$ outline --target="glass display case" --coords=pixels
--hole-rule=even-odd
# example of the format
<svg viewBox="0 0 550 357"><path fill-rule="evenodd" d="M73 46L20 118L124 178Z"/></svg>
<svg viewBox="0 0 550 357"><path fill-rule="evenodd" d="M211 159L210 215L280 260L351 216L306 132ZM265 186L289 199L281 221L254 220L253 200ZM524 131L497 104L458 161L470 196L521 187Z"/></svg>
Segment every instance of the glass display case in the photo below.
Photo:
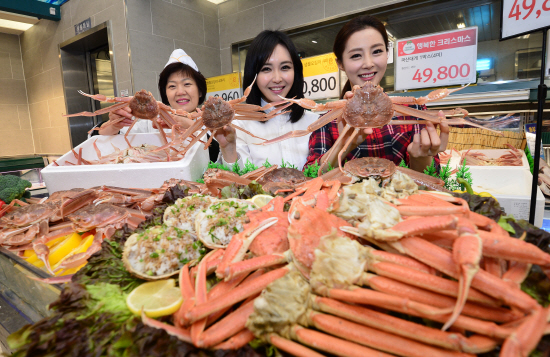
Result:
<svg viewBox="0 0 550 357"><path fill-rule="evenodd" d="M536 78L540 77L540 71L542 59L542 48L530 48L528 49L520 49L515 52L515 67L516 79L523 79Z"/></svg>
<svg viewBox="0 0 550 357"><path fill-rule="evenodd" d="M46 193L45 187L45 183L42 178L41 171L45 166L44 158L40 156L33 156L29 157L0 158L0 175L8 174L20 177L32 183L31 192L32 196L36 196L38 194Z"/></svg>

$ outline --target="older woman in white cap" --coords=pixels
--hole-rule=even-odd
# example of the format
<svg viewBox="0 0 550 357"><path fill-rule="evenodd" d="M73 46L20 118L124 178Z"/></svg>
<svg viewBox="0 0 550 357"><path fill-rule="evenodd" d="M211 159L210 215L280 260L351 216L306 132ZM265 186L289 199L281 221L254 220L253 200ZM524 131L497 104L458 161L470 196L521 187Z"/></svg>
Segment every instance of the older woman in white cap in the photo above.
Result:
<svg viewBox="0 0 550 357"><path fill-rule="evenodd" d="M159 78L158 86L161 97L161 101L175 109L182 109L188 112L194 111L205 99L207 89L206 80L191 57L186 54L184 50L180 49L176 49L172 53ZM104 135L112 135L120 133L125 133L128 128L133 122L133 116L129 107L126 107L108 114L110 119L116 119L122 117L127 118L116 124L103 129L99 128L99 134ZM151 120L141 120L132 128L132 132L137 133L142 133L157 132L158 130L154 128ZM192 123L190 120L178 117L182 126L187 127Z"/></svg>

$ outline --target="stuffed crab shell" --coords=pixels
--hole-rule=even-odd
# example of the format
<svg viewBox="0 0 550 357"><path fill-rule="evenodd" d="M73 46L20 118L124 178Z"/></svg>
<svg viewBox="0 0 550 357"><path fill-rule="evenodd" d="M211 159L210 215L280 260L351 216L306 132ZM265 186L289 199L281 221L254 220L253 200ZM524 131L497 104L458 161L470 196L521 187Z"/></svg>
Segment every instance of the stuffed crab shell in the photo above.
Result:
<svg viewBox="0 0 550 357"><path fill-rule="evenodd" d="M195 222L195 227L198 238L207 247L212 249L219 248L225 248L229 243L234 235L244 230L243 225L246 218L245 212L257 209L255 205L249 201L231 198L233 199L221 200L211 205L197 215Z"/></svg>
<svg viewBox="0 0 550 357"><path fill-rule="evenodd" d="M187 230L192 233L195 233L195 221L197 214L201 212L214 203L218 201L218 199L210 196L196 194L194 195L182 198L176 200L175 204L166 208L163 219L165 225L176 227L180 229Z"/></svg>
<svg viewBox="0 0 550 357"><path fill-rule="evenodd" d="M179 272L182 266L197 259L206 251L200 242L196 240L196 235L191 233L187 230L183 230L176 227L170 227L163 225L148 228L144 232L132 234L125 243L123 253L123 261L126 268L130 273L140 278L147 280L154 280L166 278Z"/></svg>

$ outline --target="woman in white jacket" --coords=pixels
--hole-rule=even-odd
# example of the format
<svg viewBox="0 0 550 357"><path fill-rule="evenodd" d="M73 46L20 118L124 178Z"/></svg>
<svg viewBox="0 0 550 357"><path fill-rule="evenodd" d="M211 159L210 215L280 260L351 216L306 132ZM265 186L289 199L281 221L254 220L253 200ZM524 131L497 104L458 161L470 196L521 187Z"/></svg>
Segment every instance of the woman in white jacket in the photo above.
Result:
<svg viewBox="0 0 550 357"><path fill-rule="evenodd" d="M294 45L287 35L279 31L264 30L254 39L249 48L246 58L243 81L243 88L247 88L256 79L246 103L263 106L269 103L281 101L280 97L297 98L303 98L303 69L301 61ZM236 161L242 168L247 160L258 166L262 164L267 160L272 164L280 165L283 161L301 170L305 163L308 153L308 145L309 135L298 138L294 138L266 146L254 145L263 141L238 130L236 134L234 129L226 125L223 131L215 136L219 143L221 154L218 161L228 165L233 165ZM236 120L232 123L259 137L270 140L293 130L304 130L317 119L318 115L305 110L301 107L295 104L287 108L288 113L277 116L265 122L247 120L245 121Z"/></svg>

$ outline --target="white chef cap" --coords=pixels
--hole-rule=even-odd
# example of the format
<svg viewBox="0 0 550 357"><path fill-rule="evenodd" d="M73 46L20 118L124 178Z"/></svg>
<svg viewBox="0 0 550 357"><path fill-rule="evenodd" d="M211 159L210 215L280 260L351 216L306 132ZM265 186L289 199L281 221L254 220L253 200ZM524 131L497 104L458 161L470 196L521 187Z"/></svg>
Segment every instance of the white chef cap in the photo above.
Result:
<svg viewBox="0 0 550 357"><path fill-rule="evenodd" d="M189 66L198 72L199 72L197 65L195 63L192 58L188 55L187 55L185 51L181 49L177 49L172 52L172 53L165 67L172 63L180 62Z"/></svg>

